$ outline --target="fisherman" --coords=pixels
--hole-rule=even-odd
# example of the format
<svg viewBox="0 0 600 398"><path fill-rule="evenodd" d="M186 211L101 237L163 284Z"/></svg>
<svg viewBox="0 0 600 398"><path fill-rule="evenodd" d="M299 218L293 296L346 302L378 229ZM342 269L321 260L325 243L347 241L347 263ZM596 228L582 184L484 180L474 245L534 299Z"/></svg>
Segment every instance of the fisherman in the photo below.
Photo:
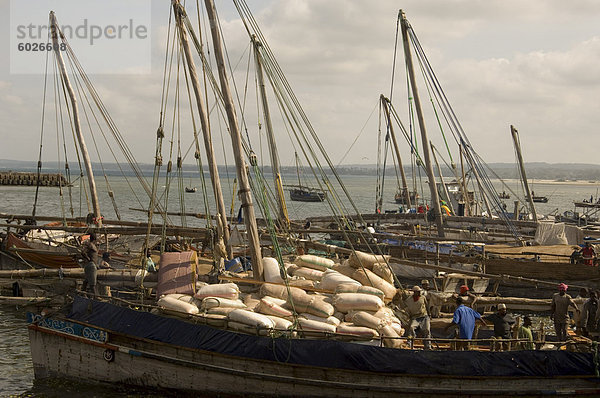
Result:
<svg viewBox="0 0 600 398"><path fill-rule="evenodd" d="M597 292L592 290L589 294L589 297L583 305L583 308L581 314L581 327L583 336L588 337L590 332L594 333L598 331L598 322L600 319L600 306L597 295Z"/></svg>
<svg viewBox="0 0 600 398"><path fill-rule="evenodd" d="M417 330L428 339L431 339L430 326L430 316L427 299L424 295L421 295L422 289L418 286L412 287L413 295L404 300L405 310L410 317L410 321L408 331L408 336L414 338ZM425 340L424 347L427 350L431 349L431 344L430 340Z"/></svg>
<svg viewBox="0 0 600 398"><path fill-rule="evenodd" d="M567 324L569 319L568 312L569 306L573 306L577 312L581 312L570 295L566 294L568 287L569 286L561 282L558 286L558 293L554 293L551 304L551 313L550 317L554 322L556 335L559 342L564 342L567 338Z"/></svg>
<svg viewBox="0 0 600 398"><path fill-rule="evenodd" d="M519 328L517 334L517 338L527 340L527 341L519 343L519 349L533 350L534 348L533 338L533 334L531 329L532 323L530 316L525 316L523 320L523 324Z"/></svg>
<svg viewBox="0 0 600 398"><path fill-rule="evenodd" d="M497 307L497 312L488 316L484 317L485 320L493 323L494 327L494 337L498 339L511 339L512 336L511 333L512 328L515 323L515 319L512 315L507 313L506 305L504 303L500 303ZM503 348L507 348L507 346L502 343Z"/></svg>
<svg viewBox="0 0 600 398"><path fill-rule="evenodd" d="M585 242L585 246L581 251L585 266L586 265L593 266L596 258L596 254L595 251L590 242Z"/></svg>
<svg viewBox="0 0 600 398"><path fill-rule="evenodd" d="M84 268L84 272L85 278L82 286L82 290L95 294L98 294L97 289L97 274L98 254L98 250L96 244L96 237L95 233L90 233L89 237L82 245L81 253L85 263Z"/></svg>
<svg viewBox="0 0 600 398"><path fill-rule="evenodd" d="M446 331L453 326L458 326L459 330L459 338L462 339L472 340L476 321L478 321L485 326L486 324L479 313L471 308L464 305L464 297L458 296L456 300L457 307L454 313L451 323L446 326L444 330ZM468 345L464 346L468 348Z"/></svg>

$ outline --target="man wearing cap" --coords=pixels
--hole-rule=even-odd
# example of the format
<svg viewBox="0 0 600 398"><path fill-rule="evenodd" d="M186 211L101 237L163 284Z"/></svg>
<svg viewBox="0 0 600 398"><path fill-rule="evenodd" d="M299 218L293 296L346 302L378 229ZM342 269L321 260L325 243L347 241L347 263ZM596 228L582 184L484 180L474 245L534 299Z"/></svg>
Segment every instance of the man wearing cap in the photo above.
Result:
<svg viewBox="0 0 600 398"><path fill-rule="evenodd" d="M513 316L507 313L506 304L500 303L497 307L497 312L488 316L484 317L484 319L493 323L494 327L494 337L500 339L511 339L512 336L511 333L512 326L515 324L515 320Z"/></svg>
<svg viewBox="0 0 600 398"><path fill-rule="evenodd" d="M570 306L574 307L577 312L580 312L579 308L570 295L566 294L568 287L565 283L560 283L558 286L558 293L554 293L552 298L550 319L553 319L557 338L559 342L564 342L567 338L567 324L569 320L568 310Z"/></svg>
<svg viewBox="0 0 600 398"><path fill-rule="evenodd" d="M407 298L404 302L405 306L405 310L410 317L410 321L408 329L408 336L414 338L417 329L427 338L431 338L430 327L430 316L428 303L425 296L421 295L422 289L418 286L412 287L413 295ZM427 339L424 343L424 349L431 349L431 342Z"/></svg>

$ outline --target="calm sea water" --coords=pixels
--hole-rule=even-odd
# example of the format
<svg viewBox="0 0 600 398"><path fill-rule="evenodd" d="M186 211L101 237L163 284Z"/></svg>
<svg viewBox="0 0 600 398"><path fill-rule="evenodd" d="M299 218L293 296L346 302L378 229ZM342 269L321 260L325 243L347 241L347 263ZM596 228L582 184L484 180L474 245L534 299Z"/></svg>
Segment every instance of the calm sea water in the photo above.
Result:
<svg viewBox="0 0 600 398"><path fill-rule="evenodd" d="M151 396L151 393L116 388L98 387L60 381L34 382L24 310L4 307L0 309L0 390L0 396L31 397L62 397L68 395L72 397ZM534 182L533 189L536 195L549 197L549 203L537 204L536 209L540 215L573 210L573 200L589 199L592 195L596 201L600 184L588 182ZM110 177L109 181L115 197L121 217L128 220L145 221L145 214L131 209L148 207L147 195L131 177L128 182L124 177ZM63 208L68 210L72 200L75 216L88 214L84 191L77 185L71 188L71 196L65 188L61 202L57 188L41 188L38 200L37 215L61 216ZM34 200L35 187L12 187L0 186L0 213L31 214ZM375 176L343 176L344 183L359 211L372 212L374 208ZM330 205L326 203L311 203L287 202L291 218L301 219L310 215L330 215ZM200 178L185 177L183 186L197 186L199 192L184 194L186 212L205 213ZM106 218L117 219L103 180L99 180L100 202ZM392 210L398 208L393 202L396 181L386 182L384 209ZM222 178L226 207L230 207L233 188L233 179ZM179 194L171 194L169 201L169 211L180 211ZM204 221L188 217L187 224L202 226ZM509 188L519 193L517 180L508 181ZM513 198L505 201L509 210L513 209ZM346 202L332 205L351 209ZM498 191L509 190L496 181ZM235 215L239 206L238 201L233 207ZM172 221L178 223L180 219L172 217ZM162 181L161 190L165 187Z"/></svg>

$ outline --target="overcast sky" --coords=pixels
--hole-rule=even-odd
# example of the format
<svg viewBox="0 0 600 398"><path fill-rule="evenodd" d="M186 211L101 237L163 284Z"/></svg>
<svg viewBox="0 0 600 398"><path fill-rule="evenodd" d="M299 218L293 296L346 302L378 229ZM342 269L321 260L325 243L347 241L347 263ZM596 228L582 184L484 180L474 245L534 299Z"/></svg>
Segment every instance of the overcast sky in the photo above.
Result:
<svg viewBox="0 0 600 398"><path fill-rule="evenodd" d="M372 164L376 162L378 112L375 108L380 94L389 95L397 15L400 8L405 11L464 129L475 149L487 162L511 162L515 160L510 133L511 123L520 131L525 161L599 163L597 134L600 122L600 2L596 0L559 1L555 0L409 0L401 1L327 0L247 0L249 5L278 61L333 161L338 163L346 153L344 164ZM164 54L170 2L153 0L151 4L151 67L136 74L90 74L92 81L139 162L151 163L155 150L155 133L159 118ZM2 57L0 71L0 159L37 160L40 135L44 63L40 62L40 74L12 74L8 58ZM249 45L230 1L216 0L232 61L240 58ZM406 88L403 65L398 63L393 102L406 123ZM3 54L12 54L9 1L0 0L0 11L3 33L0 48ZM45 159L56 159L56 131L49 126L45 139ZM293 151L283 131L281 135L280 154L284 166L293 164ZM109 64L119 64L118 52L102 47L102 58ZM439 147L442 141L433 120L427 120L430 137ZM253 126L249 126L249 134L255 148L260 145ZM428 102L427 91L420 88L422 100ZM137 16L135 7L130 8L131 17ZM60 23L67 23L56 10ZM86 58L79 58L86 69Z"/></svg>

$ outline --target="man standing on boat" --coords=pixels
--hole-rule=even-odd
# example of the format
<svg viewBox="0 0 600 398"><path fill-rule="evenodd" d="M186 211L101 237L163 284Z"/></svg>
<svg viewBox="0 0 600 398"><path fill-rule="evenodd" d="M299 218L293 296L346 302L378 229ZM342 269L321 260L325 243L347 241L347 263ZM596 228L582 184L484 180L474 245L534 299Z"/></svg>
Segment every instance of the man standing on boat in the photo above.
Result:
<svg viewBox="0 0 600 398"><path fill-rule="evenodd" d="M410 322L408 330L408 336L415 338L417 328L427 339L431 339L430 326L430 316L427 298L423 295L421 295L422 289L418 286L412 287L413 295L407 298L404 302L406 311L410 317ZM425 340L424 347L427 350L431 349L431 344L430 340Z"/></svg>
<svg viewBox="0 0 600 398"><path fill-rule="evenodd" d="M554 322L556 335L559 342L564 342L567 338L567 324L569 319L568 310L570 305L575 308L577 312L581 312L570 295L566 294L568 287L569 286L561 282L558 287L559 292L553 295L551 306L551 313L550 317Z"/></svg>
<svg viewBox="0 0 600 398"><path fill-rule="evenodd" d="M480 321L483 325L487 325L479 313L471 308L464 305L465 301L465 297L459 296L456 299L457 307L453 316L452 322L446 326L444 330L446 331L453 326L458 326L459 330L459 339L471 340L473 337L476 321ZM468 345L464 344L462 348L468 349Z"/></svg>
<svg viewBox="0 0 600 398"><path fill-rule="evenodd" d="M595 251L590 242L585 242L585 246L582 250L582 255L584 262L586 265L593 266L596 258L596 254Z"/></svg>
<svg viewBox="0 0 600 398"><path fill-rule="evenodd" d="M596 291L592 290L589 294L589 297L583 305L583 309L581 315L581 324L582 334L587 337L589 336L590 332L595 333L598 329L598 322L600 319L600 306L597 295Z"/></svg>
<svg viewBox="0 0 600 398"><path fill-rule="evenodd" d="M498 339L511 339L512 335L511 333L512 327L515 323L515 319L512 315L507 313L506 304L500 303L497 307L497 312L491 315L484 317L485 320L493 323L494 327L494 337Z"/></svg>
<svg viewBox="0 0 600 398"><path fill-rule="evenodd" d="M85 262L84 271L85 278L83 283L82 290L95 294L97 294L97 283L96 285L97 277L98 251L96 244L96 236L94 233L90 233L89 237L82 245L82 255Z"/></svg>

